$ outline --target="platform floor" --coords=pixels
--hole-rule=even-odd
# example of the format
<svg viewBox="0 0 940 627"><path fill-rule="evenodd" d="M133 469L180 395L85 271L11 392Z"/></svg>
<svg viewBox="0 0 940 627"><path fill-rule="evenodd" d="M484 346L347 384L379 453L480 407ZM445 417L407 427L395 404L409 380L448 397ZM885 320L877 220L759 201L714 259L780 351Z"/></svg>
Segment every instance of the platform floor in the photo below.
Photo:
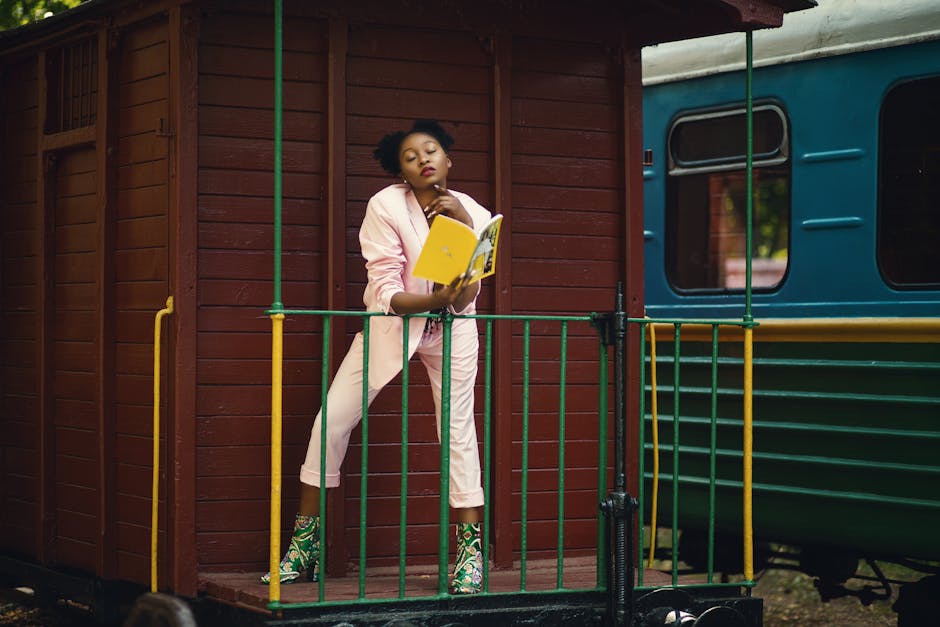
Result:
<svg viewBox="0 0 940 627"><path fill-rule="evenodd" d="M200 573L199 588L208 599L264 611L268 603L269 588L259 582L260 572L243 573ZM368 568L365 584L365 598L397 600L399 596L398 566ZM563 585L565 589L571 591L593 589L596 585L596 562L593 556L565 558ZM432 597L438 594L437 565L420 565L407 567L405 578L405 598ZM553 590L557 589L557 559L529 560L526 565L526 592ZM359 573L350 571L345 577L326 579L324 602L347 601L359 598ZM489 574L489 591L495 593L520 592L520 564L516 561L511 569L495 569L492 565ZM281 602L285 604L319 602L319 585L305 580L301 583L281 585ZM648 569L644 571L643 586L669 585L672 574ZM700 583L701 577L682 576L681 584Z"/></svg>

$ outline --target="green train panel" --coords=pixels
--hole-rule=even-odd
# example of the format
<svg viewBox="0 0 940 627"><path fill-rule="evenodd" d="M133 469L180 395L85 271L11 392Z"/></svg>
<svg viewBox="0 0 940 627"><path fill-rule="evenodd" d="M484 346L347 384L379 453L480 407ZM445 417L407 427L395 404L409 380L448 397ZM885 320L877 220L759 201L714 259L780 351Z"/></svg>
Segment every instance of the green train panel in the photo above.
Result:
<svg viewBox="0 0 940 627"><path fill-rule="evenodd" d="M930 343L756 341L754 351L753 512L756 539L800 546L826 546L872 557L940 559L940 407L940 344ZM712 394L712 349L710 343L681 342L678 411L678 526L708 528L713 403L715 408L715 528L740 534L742 522L742 489L743 343L720 342L716 394ZM661 528L672 524L673 446L676 402L673 342L657 342L657 388L660 462L658 519ZM651 392L649 362L647 358L645 435L645 493L650 496L653 482ZM650 497L646 497L644 521L649 521Z"/></svg>

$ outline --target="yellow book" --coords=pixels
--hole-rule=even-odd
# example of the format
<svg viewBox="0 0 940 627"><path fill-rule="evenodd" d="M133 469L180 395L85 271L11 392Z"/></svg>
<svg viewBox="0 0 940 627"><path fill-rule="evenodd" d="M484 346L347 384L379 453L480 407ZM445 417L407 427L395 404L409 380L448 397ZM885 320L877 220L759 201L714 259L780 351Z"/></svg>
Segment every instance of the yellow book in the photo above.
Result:
<svg viewBox="0 0 940 627"><path fill-rule="evenodd" d="M469 284L495 273L498 239L503 215L497 214L486 223L479 234L463 223L442 215L435 217L430 228L430 232L413 271L414 276L427 279L443 285L449 284L464 273L470 275Z"/></svg>

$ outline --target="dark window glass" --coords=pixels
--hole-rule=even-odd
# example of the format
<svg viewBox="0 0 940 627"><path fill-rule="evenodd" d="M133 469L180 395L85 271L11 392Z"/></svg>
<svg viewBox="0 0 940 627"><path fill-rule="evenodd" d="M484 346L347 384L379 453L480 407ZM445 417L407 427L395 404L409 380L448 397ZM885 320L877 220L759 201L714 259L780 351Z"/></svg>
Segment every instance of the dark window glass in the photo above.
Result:
<svg viewBox="0 0 940 627"><path fill-rule="evenodd" d="M677 120L671 134L670 172L667 180L665 252L667 277L672 285L678 290L727 290L744 289L746 265L746 176L744 158L745 117L742 110L714 115L695 115ZM790 209L790 179L785 118L777 107L767 107L755 113L755 120L762 119L762 160L755 153L755 166L753 170L753 230L752 287L766 289L778 286L786 273L788 261ZM733 141L728 137L740 137Z"/></svg>
<svg viewBox="0 0 940 627"><path fill-rule="evenodd" d="M47 52L46 59L47 97L47 109L45 125L45 132L50 134L94 125L96 118L98 77L97 58L97 39L93 37L76 43L69 44Z"/></svg>
<svg viewBox="0 0 940 627"><path fill-rule="evenodd" d="M883 103L881 121L881 143L879 159L879 217L877 257L883 275L888 282L900 288L935 287L940 283L940 114L940 76L899 85L888 93Z"/></svg>
<svg viewBox="0 0 940 627"><path fill-rule="evenodd" d="M732 111L719 114L685 117L675 123L670 134L670 152L674 169L743 162L746 152L746 140L743 111ZM756 162L776 158L785 158L786 146L786 136L784 122L781 112L775 107L756 108L753 115L753 152Z"/></svg>

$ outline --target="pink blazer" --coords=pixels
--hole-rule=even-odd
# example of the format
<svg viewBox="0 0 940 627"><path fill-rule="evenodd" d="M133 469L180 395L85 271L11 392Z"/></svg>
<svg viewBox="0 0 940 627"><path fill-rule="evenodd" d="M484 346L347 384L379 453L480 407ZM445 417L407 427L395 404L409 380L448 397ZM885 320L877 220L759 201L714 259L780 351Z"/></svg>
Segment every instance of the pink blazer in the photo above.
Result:
<svg viewBox="0 0 940 627"><path fill-rule="evenodd" d="M362 255L365 259L368 281L362 298L367 311L392 313L391 299L397 292L432 293L432 282L412 276L412 271L429 232L427 221L411 189L407 184L399 183L388 186L374 195L369 201L359 235ZM377 316L370 319L369 384L374 389L383 387L401 370L403 353L402 334L402 318L395 316ZM470 215L477 231L492 215L468 195L450 189ZM413 355L421 339L426 318L412 318L409 327L409 358ZM459 313L471 314L475 312L475 300Z"/></svg>

